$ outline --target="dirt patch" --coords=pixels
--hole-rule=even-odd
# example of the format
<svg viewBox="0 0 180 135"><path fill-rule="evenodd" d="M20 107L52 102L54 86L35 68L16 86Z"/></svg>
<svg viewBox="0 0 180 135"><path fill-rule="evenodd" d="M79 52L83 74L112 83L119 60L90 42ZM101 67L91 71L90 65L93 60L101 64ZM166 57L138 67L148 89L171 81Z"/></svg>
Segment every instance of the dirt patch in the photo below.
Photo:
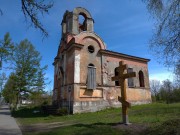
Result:
<svg viewBox="0 0 180 135"><path fill-rule="evenodd" d="M146 124L132 123L127 125L120 123L117 124L112 126L112 128L115 128L119 130L127 131L129 135L138 135L144 132L148 127L148 125Z"/></svg>
<svg viewBox="0 0 180 135"><path fill-rule="evenodd" d="M20 126L22 132L24 133L28 133L33 132L33 133L40 132L47 132L52 130L53 129L61 127L73 125L78 123L73 123L69 124L62 122L55 122L53 123L41 123L30 125L25 126L21 125Z"/></svg>

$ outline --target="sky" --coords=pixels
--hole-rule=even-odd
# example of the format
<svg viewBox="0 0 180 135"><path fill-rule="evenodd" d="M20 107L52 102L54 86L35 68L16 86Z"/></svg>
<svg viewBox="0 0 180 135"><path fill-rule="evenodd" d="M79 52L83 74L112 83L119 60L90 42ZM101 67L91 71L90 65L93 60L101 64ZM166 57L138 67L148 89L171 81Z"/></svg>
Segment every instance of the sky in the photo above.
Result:
<svg viewBox="0 0 180 135"><path fill-rule="evenodd" d="M173 76L169 70L161 64L156 61L160 61L153 55L148 46L154 30L154 21L147 10L145 4L140 0L113 0L113 2L109 0L54 0L54 6L50 10L48 15L45 14L40 20L50 35L46 38L43 38L42 34L39 30L32 27L30 21L26 21L22 12L20 0L0 0L0 8L4 14L0 18L0 39L4 39L3 38L6 32L9 32L13 42L16 43L20 43L21 40L28 39L32 43L41 54L42 58L41 65L48 65L48 68L46 72L46 76L52 83L48 85L47 89L53 89L53 84L54 68L52 64L55 56L56 56L58 47L61 37L61 23L63 15L66 10L72 11L76 7L82 7L88 10L91 14L95 22L94 26L94 30L103 40L107 46L108 50L114 51L140 57L151 59L151 60L148 64L149 72L149 76L150 80L154 79L162 81L163 80L168 79L172 80Z"/></svg>

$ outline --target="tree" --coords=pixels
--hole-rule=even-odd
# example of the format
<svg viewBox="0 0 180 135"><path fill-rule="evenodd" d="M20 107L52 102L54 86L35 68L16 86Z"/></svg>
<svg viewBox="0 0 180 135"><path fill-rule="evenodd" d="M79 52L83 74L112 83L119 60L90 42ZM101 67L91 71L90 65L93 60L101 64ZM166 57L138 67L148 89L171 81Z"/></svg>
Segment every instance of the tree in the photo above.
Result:
<svg viewBox="0 0 180 135"><path fill-rule="evenodd" d="M6 74L4 73L0 73L0 95L1 93L1 92L3 88L5 82L7 78L6 79ZM1 97L2 96L0 96L0 97Z"/></svg>
<svg viewBox="0 0 180 135"><path fill-rule="evenodd" d="M45 13L48 14L49 10L53 5L53 2L52 1L46 4L45 1L46 0L21 0L21 8L26 20L30 20L31 24L32 25L36 28L40 30L43 34L43 35L47 37L48 35L48 33L40 21L39 16L41 13L42 17ZM0 15L3 15L3 12L0 8Z"/></svg>
<svg viewBox="0 0 180 135"><path fill-rule="evenodd" d="M46 69L46 65L45 67L41 67L40 63L41 59L40 53L39 52L35 50L34 46L26 39L22 41L17 45L14 50L13 60L15 77L16 79L16 84L18 92L17 104L19 104L19 97L22 95L29 93L31 94L37 92L42 92L45 85L46 85L45 81L45 77L44 70Z"/></svg>
<svg viewBox="0 0 180 135"><path fill-rule="evenodd" d="M18 90L17 92L16 82L16 78L14 73L11 73L2 91L2 94L6 102L10 103L11 104L15 104L17 99L17 94Z"/></svg>
<svg viewBox="0 0 180 135"><path fill-rule="evenodd" d="M151 80L150 83L150 88L155 97L155 101L159 100L158 99L158 95L161 85L160 86L160 81L156 80Z"/></svg>
<svg viewBox="0 0 180 135"><path fill-rule="evenodd" d="M175 87L173 91L173 98L172 96L173 102L180 102L180 87Z"/></svg>
<svg viewBox="0 0 180 135"><path fill-rule="evenodd" d="M174 68L174 73L175 71L176 75L180 76L180 71L179 73L180 67L180 20L179 18L180 16L179 10L180 2L179 0L142 0L147 3L147 7L149 11L156 20L156 30L152 39L151 38L151 42L150 47L152 51L162 63L164 63L167 67Z"/></svg>
<svg viewBox="0 0 180 135"><path fill-rule="evenodd" d="M37 75L37 81L36 86L33 90L33 93L32 91L30 97L29 95L30 99L34 102L32 103L37 106L43 104L44 101L43 96L45 93L44 88L45 90L45 82L46 78L45 77L45 73L43 73L43 70L41 70L37 72L38 77ZM45 65L44 69L48 68L46 66Z"/></svg>
<svg viewBox="0 0 180 135"><path fill-rule="evenodd" d="M180 88L180 59L178 63L178 65L177 63L175 70L176 68L175 72L175 76L174 79L176 86Z"/></svg>
<svg viewBox="0 0 180 135"><path fill-rule="evenodd" d="M173 89L172 82L171 81L167 79L168 80L164 80L162 85L160 93L163 100L165 100L168 105L172 99L172 93Z"/></svg>
<svg viewBox="0 0 180 135"><path fill-rule="evenodd" d="M4 39L2 40L0 40L0 69L2 69L3 63L3 61L7 62L11 57L13 55L13 51L14 45L12 41L11 40L10 35L11 34L7 33L4 35Z"/></svg>

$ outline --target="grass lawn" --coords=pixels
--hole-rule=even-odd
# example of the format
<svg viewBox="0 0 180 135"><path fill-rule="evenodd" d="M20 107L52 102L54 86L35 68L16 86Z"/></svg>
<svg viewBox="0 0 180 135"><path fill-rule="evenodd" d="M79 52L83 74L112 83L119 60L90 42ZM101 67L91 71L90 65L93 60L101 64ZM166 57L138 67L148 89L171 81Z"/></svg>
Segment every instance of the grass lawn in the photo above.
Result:
<svg viewBox="0 0 180 135"><path fill-rule="evenodd" d="M114 108L108 109L101 111L92 113L88 113L78 114L66 116L53 116L43 115L39 113L35 114L32 113L34 109L31 108L27 109L27 108L14 112L13 116L17 118L18 122L23 126L27 127L35 124L46 123L61 122L62 126L45 132L22 132L26 135L32 135L30 134L40 135L122 135L129 134L156 135L180 135L180 103L168 104L157 103L155 104L151 104L134 106L129 109L129 121L133 124L129 126L119 125L118 122L121 122L121 108ZM39 108L35 108L36 110Z"/></svg>

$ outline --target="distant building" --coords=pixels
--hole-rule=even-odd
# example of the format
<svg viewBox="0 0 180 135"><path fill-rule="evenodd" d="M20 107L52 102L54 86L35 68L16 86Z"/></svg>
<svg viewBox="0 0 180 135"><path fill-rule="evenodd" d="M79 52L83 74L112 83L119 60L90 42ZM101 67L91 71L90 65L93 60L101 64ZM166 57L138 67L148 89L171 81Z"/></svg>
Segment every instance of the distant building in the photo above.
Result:
<svg viewBox="0 0 180 135"><path fill-rule="evenodd" d="M23 105L32 104L32 101L25 98L22 98L21 101L22 106Z"/></svg>
<svg viewBox="0 0 180 135"><path fill-rule="evenodd" d="M117 98L120 94L120 87L118 82L111 81L111 77L118 74L116 67L118 67L120 61L125 61L123 62L129 66L127 72L136 72L137 76L138 77L127 79L127 98L131 103L138 104L143 104L151 102L151 94L149 86L149 82L148 65L149 59L142 58L138 57L111 51L106 50L106 46L102 39L94 32L94 21L89 12L83 8L79 7L75 8L73 12L66 11L63 17L62 24L62 37L59 46L58 51L53 63L54 67L54 83L53 98L53 102L60 107L69 107L72 113L86 112L97 111L109 107L117 107L122 105ZM79 17L82 16L84 20L81 25Z"/></svg>

